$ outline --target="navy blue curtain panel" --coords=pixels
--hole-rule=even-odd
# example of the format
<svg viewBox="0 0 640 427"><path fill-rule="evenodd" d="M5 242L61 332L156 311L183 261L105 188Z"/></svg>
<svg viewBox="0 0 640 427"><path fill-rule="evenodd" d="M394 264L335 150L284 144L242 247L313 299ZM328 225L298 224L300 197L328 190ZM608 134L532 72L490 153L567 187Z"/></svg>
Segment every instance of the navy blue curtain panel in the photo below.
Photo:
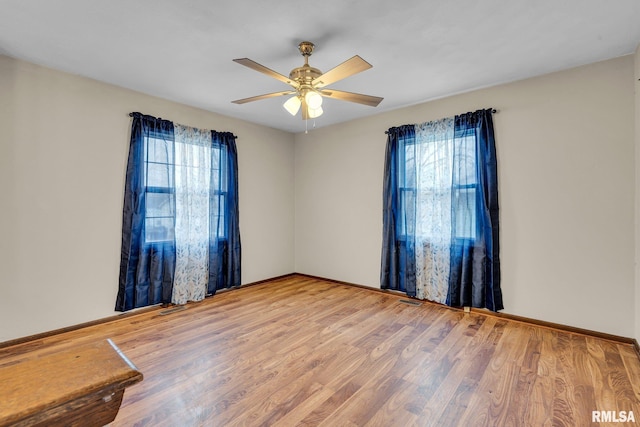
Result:
<svg viewBox="0 0 640 427"><path fill-rule="evenodd" d="M464 177L471 175L464 172L465 163L460 153L470 151L461 144L467 143L475 145L470 149L476 153L475 176L478 189L475 194L475 222L477 235L475 239L453 239L451 251L451 268L447 304L451 306L465 306L485 308L495 311L504 309L500 281L499 214L498 193L498 181L496 151L492 113L491 108L455 116L455 141L465 141L454 145L454 165L453 186L464 186ZM455 220L452 235L459 236L455 229Z"/></svg>
<svg viewBox="0 0 640 427"><path fill-rule="evenodd" d="M405 125L391 128L387 132L387 144L385 160L383 199L383 241L381 271L381 288L405 292L410 296L416 296L415 238L415 233L412 232L415 215L415 199L411 193L411 187L415 188L415 183L405 186L405 181L415 181L415 174L405 177L406 165L405 153L408 147L415 146L415 125Z"/></svg>
<svg viewBox="0 0 640 427"><path fill-rule="evenodd" d="M147 194L145 153L150 140L158 141L157 145L159 150L165 150L164 157L170 160L173 156L174 127L172 122L138 113L132 113L132 123L129 154L126 173L123 210L123 225L119 282L119 288L116 303L116 310L123 311L154 304L171 302L173 275L175 268L175 241L171 240L148 244L145 240L145 218ZM168 160L164 167L160 166L157 170L158 174L170 174ZM168 175L167 180L172 180Z"/></svg>
<svg viewBox="0 0 640 427"><path fill-rule="evenodd" d="M211 238L209 242L209 281L207 290L209 294L213 294L220 289L241 286L241 273L240 269L241 251L239 225L237 148L236 150L235 136L229 132L223 132L211 131L213 145L221 149L211 150L212 156L218 156L218 159L212 158L211 164L223 164L219 169L224 176L217 177L212 173L212 189L217 186L213 181L220 182L219 189L210 197L210 226Z"/></svg>

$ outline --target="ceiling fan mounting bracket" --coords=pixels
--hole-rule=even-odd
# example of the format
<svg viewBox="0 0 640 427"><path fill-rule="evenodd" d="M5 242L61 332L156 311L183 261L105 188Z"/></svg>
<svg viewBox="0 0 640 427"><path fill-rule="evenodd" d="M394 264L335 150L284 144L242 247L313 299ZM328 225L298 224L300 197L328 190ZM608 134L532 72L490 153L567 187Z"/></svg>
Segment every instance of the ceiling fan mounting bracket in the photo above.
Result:
<svg viewBox="0 0 640 427"><path fill-rule="evenodd" d="M298 46L300 52L305 58L312 55L312 53L314 49L314 44L308 41L302 41Z"/></svg>

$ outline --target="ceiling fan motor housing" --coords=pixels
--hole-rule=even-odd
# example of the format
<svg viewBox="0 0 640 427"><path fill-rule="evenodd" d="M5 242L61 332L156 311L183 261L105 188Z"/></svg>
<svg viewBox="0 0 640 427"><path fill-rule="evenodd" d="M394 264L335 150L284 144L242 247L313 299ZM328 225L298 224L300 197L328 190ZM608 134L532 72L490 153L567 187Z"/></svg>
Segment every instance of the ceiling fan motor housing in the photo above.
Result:
<svg viewBox="0 0 640 427"><path fill-rule="evenodd" d="M301 67L294 68L289 74L289 78L295 81L301 85L311 86L314 79L322 75L322 72L318 69L305 64Z"/></svg>

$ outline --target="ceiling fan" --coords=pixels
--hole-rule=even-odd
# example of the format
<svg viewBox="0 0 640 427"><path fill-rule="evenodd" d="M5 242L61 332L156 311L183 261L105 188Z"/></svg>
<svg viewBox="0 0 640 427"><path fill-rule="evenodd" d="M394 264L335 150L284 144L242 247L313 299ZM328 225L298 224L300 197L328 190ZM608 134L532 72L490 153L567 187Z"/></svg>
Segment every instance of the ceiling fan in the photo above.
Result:
<svg viewBox="0 0 640 427"><path fill-rule="evenodd" d="M270 93L232 101L237 104L242 104L272 97L294 95L284 103L284 108L294 116L301 110L302 119L306 120L318 117L323 113L322 106L322 98L326 97L376 107L384 98L337 90L328 89L324 88L331 84L372 67L372 65L356 55L325 73L316 68L312 67L308 64L308 59L313 52L314 44L308 41L303 41L297 46L305 61L304 65L293 69L287 77L247 58L234 59L233 61L274 78L291 86L291 90Z"/></svg>

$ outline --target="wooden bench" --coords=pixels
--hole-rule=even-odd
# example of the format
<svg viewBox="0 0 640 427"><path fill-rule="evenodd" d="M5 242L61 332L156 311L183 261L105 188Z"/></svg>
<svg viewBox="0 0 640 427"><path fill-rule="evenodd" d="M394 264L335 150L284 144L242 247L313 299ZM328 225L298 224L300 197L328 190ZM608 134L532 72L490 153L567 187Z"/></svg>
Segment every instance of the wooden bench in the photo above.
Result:
<svg viewBox="0 0 640 427"><path fill-rule="evenodd" d="M6 361L0 360L0 426L103 426L114 420L121 404L125 388L142 380L143 376L110 339L66 348L50 353L30 355L26 354L22 358Z"/></svg>

